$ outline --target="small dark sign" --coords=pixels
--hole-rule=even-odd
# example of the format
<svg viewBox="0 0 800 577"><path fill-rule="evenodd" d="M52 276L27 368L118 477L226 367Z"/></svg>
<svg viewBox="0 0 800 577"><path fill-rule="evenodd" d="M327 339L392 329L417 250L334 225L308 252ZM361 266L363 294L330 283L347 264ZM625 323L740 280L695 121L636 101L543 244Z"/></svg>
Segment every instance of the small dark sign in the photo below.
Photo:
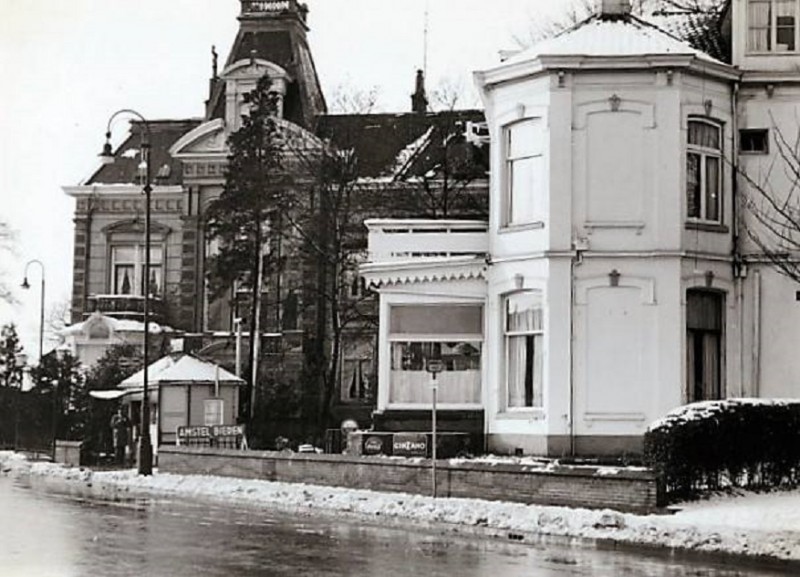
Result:
<svg viewBox="0 0 800 577"><path fill-rule="evenodd" d="M435 374L444 371L444 362L440 359L429 359L427 362L427 366L426 368L428 372Z"/></svg>
<svg viewBox="0 0 800 577"><path fill-rule="evenodd" d="M363 449L364 447L364 453L368 455L374 455L381 454L383 450L383 441L381 437L375 436L371 436L364 440Z"/></svg>
<svg viewBox="0 0 800 577"><path fill-rule="evenodd" d="M428 448L428 438L426 434L422 433L397 433L393 435L393 452L394 456L423 457L427 456Z"/></svg>

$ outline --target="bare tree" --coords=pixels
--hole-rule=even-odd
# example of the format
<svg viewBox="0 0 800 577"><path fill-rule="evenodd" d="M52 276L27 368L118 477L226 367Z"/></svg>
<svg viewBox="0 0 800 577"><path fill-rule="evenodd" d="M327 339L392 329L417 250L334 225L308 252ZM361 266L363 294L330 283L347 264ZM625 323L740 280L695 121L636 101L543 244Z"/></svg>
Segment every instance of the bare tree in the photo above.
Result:
<svg viewBox="0 0 800 577"><path fill-rule="evenodd" d="M0 220L0 254L5 253L5 256L10 256L15 253L16 243L16 232L5 222ZM0 301L13 304L16 300L8 285L3 277L3 272L0 270Z"/></svg>
<svg viewBox="0 0 800 577"><path fill-rule="evenodd" d="M333 90L330 100L330 108L332 113L337 114L367 114L375 112L378 107L380 92L380 88L376 86L366 89L355 86L348 81L339 83Z"/></svg>
<svg viewBox="0 0 800 577"><path fill-rule="evenodd" d="M742 201L744 209L744 229L747 236L757 247L761 257L766 259L781 273L795 281L800 282L800 129L791 137L779 127L773 118L771 131L775 136L772 142L776 149L775 154L770 155L768 163L750 171L738 165L738 172L744 182Z"/></svg>

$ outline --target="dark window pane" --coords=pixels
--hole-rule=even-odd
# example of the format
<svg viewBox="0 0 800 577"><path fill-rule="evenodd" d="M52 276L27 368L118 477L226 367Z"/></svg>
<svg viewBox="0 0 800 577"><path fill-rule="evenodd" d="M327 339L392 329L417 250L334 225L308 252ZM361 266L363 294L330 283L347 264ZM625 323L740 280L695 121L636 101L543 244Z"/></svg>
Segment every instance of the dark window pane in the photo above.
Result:
<svg viewBox="0 0 800 577"><path fill-rule="evenodd" d="M466 334L479 335L483 333L483 308L479 305L446 305L436 306L396 305L391 307L390 316L390 334L413 334L462 335Z"/></svg>
<svg viewBox="0 0 800 577"><path fill-rule="evenodd" d="M719 196L720 184L720 159L716 157L706 157L706 219L712 221L719 221L720 215L720 200Z"/></svg>
<svg viewBox="0 0 800 577"><path fill-rule="evenodd" d="M700 218L701 202L700 164L700 155L692 153L687 153L687 168L686 166L687 177L686 189L687 195L687 215L691 218Z"/></svg>

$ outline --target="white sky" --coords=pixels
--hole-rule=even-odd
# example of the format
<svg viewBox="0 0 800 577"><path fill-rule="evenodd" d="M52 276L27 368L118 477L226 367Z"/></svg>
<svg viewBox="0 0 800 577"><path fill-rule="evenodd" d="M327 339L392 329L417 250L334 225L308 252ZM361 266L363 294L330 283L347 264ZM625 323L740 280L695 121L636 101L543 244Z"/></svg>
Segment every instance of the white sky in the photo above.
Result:
<svg viewBox="0 0 800 577"><path fill-rule="evenodd" d="M71 298L73 201L63 193L60 186L77 184L94 170L109 116L120 108L134 108L149 119L201 117L211 68L210 47L216 45L222 67L238 28L239 0L0 0L0 71L4 76L0 93L0 217L18 230L17 256L0 256L0 273L21 302L15 307L0 305L0 323L16 322L31 359L38 355L39 269L31 267L31 291L18 289L27 260L41 259L46 269L46 309ZM428 91L435 89L444 80L472 91L471 71L496 63L498 50L516 47L514 36L526 36L535 20L562 12L569 0L309 0L309 40L323 88L329 100L338 84L367 90L377 86L382 110L408 111L415 70L423 66L423 34L426 3L429 11ZM114 141L123 139L126 127L117 125ZM474 92L460 105L477 106Z"/></svg>

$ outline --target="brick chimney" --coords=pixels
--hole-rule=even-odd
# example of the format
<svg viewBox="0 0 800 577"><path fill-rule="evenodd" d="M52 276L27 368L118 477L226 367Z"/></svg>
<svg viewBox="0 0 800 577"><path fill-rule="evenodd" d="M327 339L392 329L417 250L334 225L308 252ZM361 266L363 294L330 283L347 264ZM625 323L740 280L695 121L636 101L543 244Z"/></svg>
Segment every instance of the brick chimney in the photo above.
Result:
<svg viewBox="0 0 800 577"><path fill-rule="evenodd" d="M598 0L597 5L597 9L599 16L603 19L607 19L611 20L625 18L630 14L631 10L630 0Z"/></svg>

